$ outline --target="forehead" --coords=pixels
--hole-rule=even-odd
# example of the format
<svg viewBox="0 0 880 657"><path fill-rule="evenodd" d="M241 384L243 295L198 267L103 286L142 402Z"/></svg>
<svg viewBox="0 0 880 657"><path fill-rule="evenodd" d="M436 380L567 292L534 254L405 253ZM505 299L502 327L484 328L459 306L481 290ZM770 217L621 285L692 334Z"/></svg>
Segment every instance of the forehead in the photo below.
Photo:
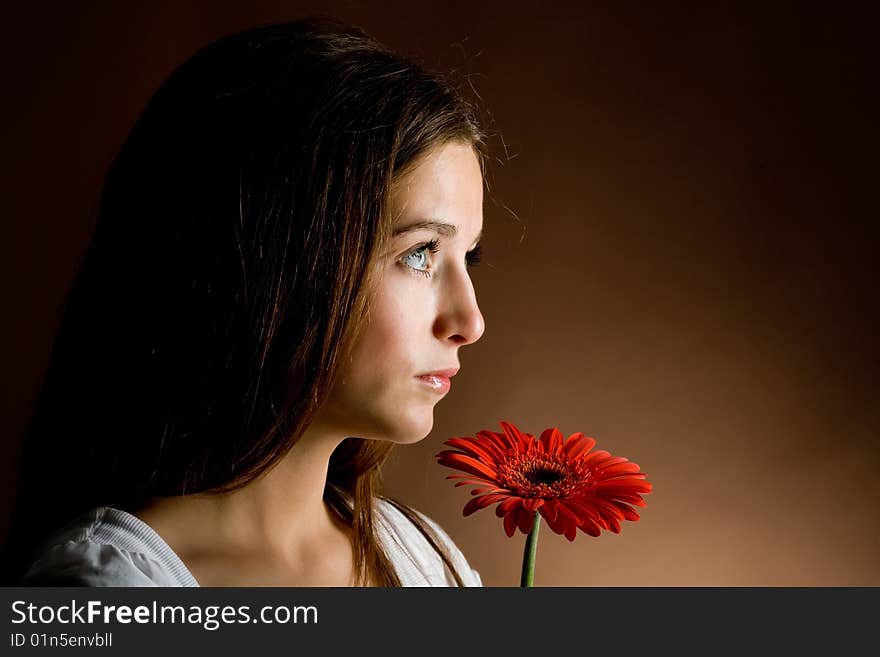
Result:
<svg viewBox="0 0 880 657"><path fill-rule="evenodd" d="M416 218L425 219L442 217L444 221L458 225L468 234L482 226L483 179L478 158L471 145L458 142L451 142L431 150L423 156L407 171L392 184L391 197L392 216L395 224L410 223Z"/></svg>

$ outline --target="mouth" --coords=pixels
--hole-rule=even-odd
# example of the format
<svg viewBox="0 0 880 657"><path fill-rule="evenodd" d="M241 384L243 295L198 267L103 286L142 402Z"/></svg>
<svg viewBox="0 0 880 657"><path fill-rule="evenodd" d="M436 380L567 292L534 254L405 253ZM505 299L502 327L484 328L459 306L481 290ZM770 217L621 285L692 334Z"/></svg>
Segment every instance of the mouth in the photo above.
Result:
<svg viewBox="0 0 880 657"><path fill-rule="evenodd" d="M451 387L451 383L450 379L458 372L459 368L456 367L447 369L435 371L416 376L416 378L433 391L442 395L448 393Z"/></svg>
<svg viewBox="0 0 880 657"><path fill-rule="evenodd" d="M436 374L432 374L428 375L423 375L415 377L433 391L439 394L445 394L451 389L451 382L449 377Z"/></svg>

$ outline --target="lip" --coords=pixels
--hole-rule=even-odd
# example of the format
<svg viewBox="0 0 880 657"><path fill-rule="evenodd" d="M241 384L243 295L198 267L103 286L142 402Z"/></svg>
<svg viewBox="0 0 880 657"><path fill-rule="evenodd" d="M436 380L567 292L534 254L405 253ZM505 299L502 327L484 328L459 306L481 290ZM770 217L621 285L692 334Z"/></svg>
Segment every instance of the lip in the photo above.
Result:
<svg viewBox="0 0 880 657"><path fill-rule="evenodd" d="M417 379L422 382L433 391L442 395L448 393L451 387L451 383L448 377L435 374L417 376Z"/></svg>
<svg viewBox="0 0 880 657"><path fill-rule="evenodd" d="M444 369L420 375L416 377L433 391L442 395L448 393L451 387L451 383L450 379L458 372L459 367Z"/></svg>

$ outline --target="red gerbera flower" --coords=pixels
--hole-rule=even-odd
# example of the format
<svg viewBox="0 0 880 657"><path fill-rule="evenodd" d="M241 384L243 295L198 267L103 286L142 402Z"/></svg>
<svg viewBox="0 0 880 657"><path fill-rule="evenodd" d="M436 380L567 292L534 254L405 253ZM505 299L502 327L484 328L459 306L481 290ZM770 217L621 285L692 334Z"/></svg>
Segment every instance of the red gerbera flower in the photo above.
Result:
<svg viewBox="0 0 880 657"><path fill-rule="evenodd" d="M436 455L439 464L468 473L448 475L446 479L461 479L455 486L474 484L481 487L472 490L471 495L480 495L468 501L463 510L464 517L497 502L496 515L504 518L504 530L511 538L518 527L525 535L530 533L537 510L553 531L573 542L578 528L592 536L599 536L603 528L619 534L622 520L638 521L639 515L630 505L647 506L641 496L653 488L636 464L603 450L591 452L597 441L578 432L565 439L558 428L547 428L537 440L533 435L523 433L511 423L502 421L503 433L482 430L474 437L451 438L443 443L457 449L445 450Z"/></svg>

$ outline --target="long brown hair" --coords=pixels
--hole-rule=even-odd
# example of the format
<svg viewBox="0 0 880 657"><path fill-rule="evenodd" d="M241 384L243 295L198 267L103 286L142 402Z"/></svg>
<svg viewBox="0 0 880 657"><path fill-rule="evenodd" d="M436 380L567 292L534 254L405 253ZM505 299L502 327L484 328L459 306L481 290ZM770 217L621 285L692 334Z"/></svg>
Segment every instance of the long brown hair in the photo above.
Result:
<svg viewBox="0 0 880 657"><path fill-rule="evenodd" d="M68 300L26 441L22 479L13 530L20 560L45 531L96 505L135 507L150 497L228 491L247 485L282 459L313 420L362 331L376 280L376 262L392 230L388 209L391 184L431 149L453 140L473 145L485 175L485 136L476 119L476 107L449 75L430 71L414 60L395 54L357 28L321 16L237 33L207 46L178 68L152 97L111 166L105 180L95 232ZM348 436L331 455L325 499L353 529L357 583L366 583L371 572L385 587L401 585L372 525L374 502L381 494L381 469L394 444ZM403 511L434 545L459 585L463 583L442 543L411 508L385 497ZM351 509L336 487L352 496Z"/></svg>

